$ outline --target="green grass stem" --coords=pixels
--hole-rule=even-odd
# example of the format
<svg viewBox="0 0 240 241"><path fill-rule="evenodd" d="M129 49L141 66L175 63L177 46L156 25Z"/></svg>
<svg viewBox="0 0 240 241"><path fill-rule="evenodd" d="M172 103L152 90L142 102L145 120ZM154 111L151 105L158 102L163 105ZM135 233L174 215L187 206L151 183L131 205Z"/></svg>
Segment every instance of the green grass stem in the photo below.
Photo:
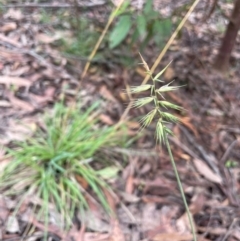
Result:
<svg viewBox="0 0 240 241"><path fill-rule="evenodd" d="M192 234L193 236L193 240L196 241L197 241L197 237L196 235L195 228L192 215L189 209L184 192L183 188L178 172L174 159L172 153L170 145L168 139L166 142L166 145L171 162L174 171L175 177L176 177L180 192L182 198L187 214L191 229Z"/></svg>

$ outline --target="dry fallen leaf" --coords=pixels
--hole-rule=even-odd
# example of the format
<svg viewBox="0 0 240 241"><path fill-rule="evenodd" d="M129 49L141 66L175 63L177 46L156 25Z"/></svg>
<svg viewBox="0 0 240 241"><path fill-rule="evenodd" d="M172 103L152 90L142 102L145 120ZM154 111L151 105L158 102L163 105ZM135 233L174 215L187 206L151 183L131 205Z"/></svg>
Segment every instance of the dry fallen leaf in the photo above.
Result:
<svg viewBox="0 0 240 241"><path fill-rule="evenodd" d="M77 226L76 228L76 225L73 225L72 227L68 232L66 237L64 237L70 240L79 241L85 241L85 237L84 239L85 233L85 226L83 223L83 225L81 225L80 231Z"/></svg>
<svg viewBox="0 0 240 241"><path fill-rule="evenodd" d="M121 196L126 202L131 203L135 203L140 201L141 199L142 198L135 196L137 195L130 194L125 192L121 192L120 194Z"/></svg>
<svg viewBox="0 0 240 241"><path fill-rule="evenodd" d="M75 178L77 181L81 186L85 191L88 187L89 186L87 181L82 177L78 175L75 175Z"/></svg>
<svg viewBox="0 0 240 241"><path fill-rule="evenodd" d="M163 198L159 196L149 195L143 195L141 198L142 201L146 203L162 203L167 204L165 203L170 203L172 202L166 199L168 198Z"/></svg>
<svg viewBox="0 0 240 241"><path fill-rule="evenodd" d="M128 128L133 129L139 129L141 126L139 122L135 121L127 121L126 124L128 127Z"/></svg>
<svg viewBox="0 0 240 241"><path fill-rule="evenodd" d="M191 226L189 222L189 220L187 214L188 213L184 213L176 222L176 225L178 232L186 234L190 234L191 232Z"/></svg>
<svg viewBox="0 0 240 241"><path fill-rule="evenodd" d="M34 109L34 107L29 103L25 101L21 100L20 99L15 97L11 92L8 92L7 95L8 98L11 103L15 108L19 108L26 111L32 112Z"/></svg>
<svg viewBox="0 0 240 241"><path fill-rule="evenodd" d="M0 220L7 220L8 214L9 216L9 211L7 207L6 203L3 196L1 194L0 196Z"/></svg>
<svg viewBox="0 0 240 241"><path fill-rule="evenodd" d="M30 137L34 131L36 131L37 126L36 123L36 119L34 118L25 118L20 121L16 119L9 119L4 129L4 133L1 135L0 142L1 145L5 145L12 141L23 141ZM1 162L1 158L0 160Z"/></svg>
<svg viewBox="0 0 240 241"><path fill-rule="evenodd" d="M0 84L4 84L8 86L13 85L20 87L20 86L29 87L31 84L31 82L27 79L19 77L7 76L0 76Z"/></svg>
<svg viewBox="0 0 240 241"><path fill-rule="evenodd" d="M173 68L169 66L166 70L164 74L164 79L165 77L166 81L168 81L172 80L175 76L175 72Z"/></svg>
<svg viewBox="0 0 240 241"><path fill-rule="evenodd" d="M84 234L84 241L109 241L109 234L107 233L97 233L95 232L93 233L88 232Z"/></svg>
<svg viewBox="0 0 240 241"><path fill-rule="evenodd" d="M114 102L118 102L111 92L111 90L110 92L104 84L100 89L99 93L100 93L102 97L106 99Z"/></svg>
<svg viewBox="0 0 240 241"><path fill-rule="evenodd" d="M11 107L11 103L5 100L0 100L0 107L3 107L8 108L6 107Z"/></svg>
<svg viewBox="0 0 240 241"><path fill-rule="evenodd" d="M113 220L113 228L110 236L109 241L125 241L125 238L121 229L119 223L117 219Z"/></svg>
<svg viewBox="0 0 240 241"><path fill-rule="evenodd" d="M55 41L56 40L57 40L56 36L50 36L46 34L42 33L38 33L40 34L37 34L36 39L45 44L49 44Z"/></svg>
<svg viewBox="0 0 240 241"><path fill-rule="evenodd" d="M99 118L100 118L101 121L105 124L109 125L113 125L114 123L114 122L111 117L105 114L101 114Z"/></svg>
<svg viewBox="0 0 240 241"><path fill-rule="evenodd" d="M164 224L160 222L163 216L163 212L165 211L165 209L157 210L156 208L156 204L154 203L146 203L142 208L142 215L141 228L143 232L147 232L147 231L156 229L160 224ZM164 214L165 216L165 213Z"/></svg>
<svg viewBox="0 0 240 241"><path fill-rule="evenodd" d="M21 48L22 46L20 43L13 39L5 36L6 35L0 34L0 40L7 43L12 45L18 48Z"/></svg>
<svg viewBox="0 0 240 241"><path fill-rule="evenodd" d="M224 112L218 109L214 108L208 108L207 111L208 114L212 116L219 117L224 116Z"/></svg>
<svg viewBox="0 0 240 241"><path fill-rule="evenodd" d="M131 194L133 193L134 187L134 180L133 175L129 175L129 176L126 181L125 189L126 193Z"/></svg>
<svg viewBox="0 0 240 241"><path fill-rule="evenodd" d="M30 71L31 67L27 65L24 66L16 68L18 69L12 70L13 69L9 70L10 71L6 74L5 72L5 75L16 76L20 76ZM29 81L28 79L27 81Z"/></svg>
<svg viewBox="0 0 240 241"><path fill-rule="evenodd" d="M61 230L58 226L52 224L48 224L47 229L47 231L56 235L62 239L60 240L64 240L68 241L65 239L64 239L66 236L65 232ZM46 230L46 226L40 222L34 217L32 216L33 217L29 217L29 223L30 223L34 226L43 231Z"/></svg>
<svg viewBox="0 0 240 241"><path fill-rule="evenodd" d="M232 236L234 236L234 238L237 238L235 239L240 240L240 231L236 229L234 230L232 230Z"/></svg>
<svg viewBox="0 0 240 241"><path fill-rule="evenodd" d="M30 93L28 94L31 104L35 106L35 105L39 107L41 106L41 107L48 102L53 100L54 95L55 91L55 88L50 86L51 87L48 87L45 91L43 95L37 95Z"/></svg>
<svg viewBox="0 0 240 241"><path fill-rule="evenodd" d="M121 5L124 0L112 0L112 2L116 7L120 5Z"/></svg>
<svg viewBox="0 0 240 241"><path fill-rule="evenodd" d="M23 54L16 51L10 50L3 47L0 47L0 54L1 60L8 61L12 61L14 59L16 61L18 61L22 63L26 62L26 60L23 56Z"/></svg>
<svg viewBox="0 0 240 241"><path fill-rule="evenodd" d="M7 158L1 157L0 162L0 174L2 172L9 163L11 161L10 158Z"/></svg>
<svg viewBox="0 0 240 241"><path fill-rule="evenodd" d="M199 138L199 136L197 130L191 122L192 121L190 117L184 117L178 116L179 119L182 124L184 125L194 133L195 137Z"/></svg>
<svg viewBox="0 0 240 241"><path fill-rule="evenodd" d="M215 183L221 184L222 182L222 178L213 172L207 165L207 164L202 161L203 160L198 159L194 159L193 161L196 168L198 172L202 175L208 180Z"/></svg>
<svg viewBox="0 0 240 241"><path fill-rule="evenodd" d="M5 13L4 18L9 18L17 20L21 20L23 17L22 11L20 9L16 9L10 8L6 14Z"/></svg>
<svg viewBox="0 0 240 241"><path fill-rule="evenodd" d="M16 217L17 216L11 215L10 215L7 220L6 223L6 231L10 233L19 233L20 231L20 229L18 221Z"/></svg>
<svg viewBox="0 0 240 241"><path fill-rule="evenodd" d="M191 241L193 237L192 236L191 234L187 234L173 233L161 233L163 234L158 234L152 239L155 241Z"/></svg>
<svg viewBox="0 0 240 241"><path fill-rule="evenodd" d="M202 232L204 233L204 232L215 235L224 235L227 231L227 229L222 227L214 227L216 228L212 227L199 227L198 225L197 229Z"/></svg>
<svg viewBox="0 0 240 241"><path fill-rule="evenodd" d="M17 28L17 24L14 22L7 22L9 23L5 23L0 29L1 32L8 32L16 29Z"/></svg>
<svg viewBox="0 0 240 241"><path fill-rule="evenodd" d="M193 215L199 213L203 208L206 202L206 198L203 192L202 191L200 192L195 194L192 199L191 202L191 204L189 208L191 212Z"/></svg>

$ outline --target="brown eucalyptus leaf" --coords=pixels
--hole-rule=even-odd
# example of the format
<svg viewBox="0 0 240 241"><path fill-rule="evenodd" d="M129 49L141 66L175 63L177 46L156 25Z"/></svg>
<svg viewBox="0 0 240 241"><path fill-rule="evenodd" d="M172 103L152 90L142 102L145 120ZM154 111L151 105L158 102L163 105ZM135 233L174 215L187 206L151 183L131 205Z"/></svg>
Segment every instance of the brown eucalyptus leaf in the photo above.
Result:
<svg viewBox="0 0 240 241"><path fill-rule="evenodd" d="M17 24L14 22L7 22L9 23L5 23L0 29L1 32L8 32L16 29L17 28Z"/></svg>
<svg viewBox="0 0 240 241"><path fill-rule="evenodd" d="M4 84L8 86L10 85L14 85L20 87L20 86L29 87L31 84L31 82L27 79L19 77L7 76L0 76L0 84Z"/></svg>
<svg viewBox="0 0 240 241"><path fill-rule="evenodd" d="M152 239L155 241L191 241L193 237L192 236L191 234L187 234L173 233L161 233L163 234L158 234Z"/></svg>
<svg viewBox="0 0 240 241"><path fill-rule="evenodd" d="M215 183L221 184L222 182L222 178L216 174L210 169L206 163L199 159L194 159L193 161L196 168L198 172L208 180Z"/></svg>

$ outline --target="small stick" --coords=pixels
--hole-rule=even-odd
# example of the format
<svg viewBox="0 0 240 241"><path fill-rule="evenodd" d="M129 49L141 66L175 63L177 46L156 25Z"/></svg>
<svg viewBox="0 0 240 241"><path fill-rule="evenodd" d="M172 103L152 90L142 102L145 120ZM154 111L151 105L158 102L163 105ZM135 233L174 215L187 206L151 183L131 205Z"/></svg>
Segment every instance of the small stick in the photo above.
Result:
<svg viewBox="0 0 240 241"><path fill-rule="evenodd" d="M220 160L220 163L224 164L227 158L231 151L235 146L235 145L238 141L240 144L240 140L238 139L237 139L233 141L227 149L226 151Z"/></svg>
<svg viewBox="0 0 240 241"><path fill-rule="evenodd" d="M13 4L3 5L3 7L8 8L70 8L74 7L81 8L92 7L96 7L104 5L107 2L103 1L101 1L97 3L88 3L75 5L71 4L60 4L56 5L52 4L37 4L33 3L25 4Z"/></svg>
<svg viewBox="0 0 240 241"><path fill-rule="evenodd" d="M232 230L234 226L238 220L238 219L235 218L235 220L234 218L228 230L224 236L221 241L225 241L231 234Z"/></svg>

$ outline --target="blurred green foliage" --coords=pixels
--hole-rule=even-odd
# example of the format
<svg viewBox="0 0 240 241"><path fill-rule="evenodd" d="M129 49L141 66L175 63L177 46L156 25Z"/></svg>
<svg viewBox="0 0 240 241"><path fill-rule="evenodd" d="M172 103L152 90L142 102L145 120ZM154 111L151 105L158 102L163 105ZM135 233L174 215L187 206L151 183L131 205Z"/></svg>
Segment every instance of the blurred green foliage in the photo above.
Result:
<svg viewBox="0 0 240 241"><path fill-rule="evenodd" d="M132 66L135 62L136 49L139 51L144 52L147 46L154 45L158 48L162 48L171 34L172 28L172 22L171 18L166 18L153 8L153 0L148 0L141 11L135 9L131 6L129 1L125 1L122 7L115 14L116 19L115 22L105 37L94 60L105 61L111 60L111 64L119 64L127 66ZM54 12L49 12L42 10L41 23L57 23L54 27L58 26L62 30L70 30L72 33L72 37L68 38L63 38L57 43L57 47L64 53L83 58L87 58L91 52L95 45L107 21L107 17L105 23L94 20L94 18L89 18L84 15L69 12L69 10L59 10Z"/></svg>

